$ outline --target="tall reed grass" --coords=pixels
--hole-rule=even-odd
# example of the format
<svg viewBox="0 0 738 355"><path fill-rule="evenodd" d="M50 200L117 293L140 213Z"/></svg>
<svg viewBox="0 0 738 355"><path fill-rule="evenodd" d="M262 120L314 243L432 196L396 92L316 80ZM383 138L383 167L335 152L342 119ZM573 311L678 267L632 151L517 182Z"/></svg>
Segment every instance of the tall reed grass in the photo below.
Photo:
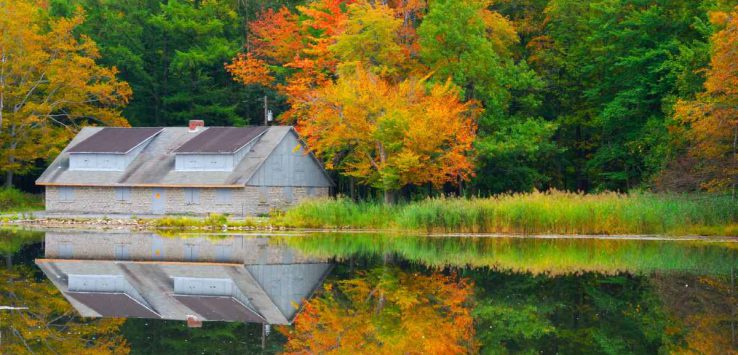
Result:
<svg viewBox="0 0 738 355"><path fill-rule="evenodd" d="M677 235L700 234L738 235L738 202L726 196L640 193L634 194L603 193L590 194L553 191L518 194L506 194L488 198L459 199L455 198L435 198L413 203L388 206L380 203L366 202L355 203L344 198L312 200L301 203L278 218L278 223L292 227L315 228L346 228L389 229L413 231L456 233L573 234L659 234Z"/></svg>

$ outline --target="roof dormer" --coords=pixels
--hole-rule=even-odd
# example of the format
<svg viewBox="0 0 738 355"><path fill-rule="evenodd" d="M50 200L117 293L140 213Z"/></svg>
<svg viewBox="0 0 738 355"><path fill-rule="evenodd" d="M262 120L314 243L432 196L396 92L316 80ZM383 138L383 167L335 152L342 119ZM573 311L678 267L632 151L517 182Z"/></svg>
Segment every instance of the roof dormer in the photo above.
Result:
<svg viewBox="0 0 738 355"><path fill-rule="evenodd" d="M162 128L122 128L106 127L91 136L68 150L69 156L69 170L106 171L123 171L138 155L151 140L162 131Z"/></svg>
<svg viewBox="0 0 738 355"><path fill-rule="evenodd" d="M175 150L175 170L180 171L232 171L249 151L261 135L266 131L266 127L211 127L204 130Z"/></svg>

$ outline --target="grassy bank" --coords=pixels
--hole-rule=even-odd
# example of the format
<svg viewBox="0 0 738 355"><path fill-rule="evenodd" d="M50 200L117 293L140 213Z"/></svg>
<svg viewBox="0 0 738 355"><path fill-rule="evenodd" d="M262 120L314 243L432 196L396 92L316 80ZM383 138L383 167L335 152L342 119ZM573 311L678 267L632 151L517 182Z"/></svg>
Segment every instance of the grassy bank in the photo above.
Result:
<svg viewBox="0 0 738 355"><path fill-rule="evenodd" d="M487 198L457 199L430 199L419 202L389 206L378 203L355 203L345 199L306 201L274 219L273 223L290 227L307 228L355 228L388 229L423 232L452 232L539 234L647 234L688 235L692 234L738 236L738 203L727 196L640 194L618 194L614 193L586 194L560 192L511 194Z"/></svg>
<svg viewBox="0 0 738 355"><path fill-rule="evenodd" d="M44 210L44 204L41 195L32 194L23 192L16 189L12 189L0 188L0 213L19 212L39 210Z"/></svg>

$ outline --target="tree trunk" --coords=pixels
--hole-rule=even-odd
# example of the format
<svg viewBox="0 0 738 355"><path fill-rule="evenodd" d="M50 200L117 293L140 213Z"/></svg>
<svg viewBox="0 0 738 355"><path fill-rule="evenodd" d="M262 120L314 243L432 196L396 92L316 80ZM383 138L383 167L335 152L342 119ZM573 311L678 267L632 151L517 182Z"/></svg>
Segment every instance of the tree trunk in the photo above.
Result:
<svg viewBox="0 0 738 355"><path fill-rule="evenodd" d="M738 127L733 128L733 166L738 165ZM730 196L731 200L735 200L735 195L736 181L738 177L734 176L733 177L733 185L731 197Z"/></svg>
<svg viewBox="0 0 738 355"><path fill-rule="evenodd" d="M12 124L10 131L10 135L11 143L8 148L11 152L7 159L9 164L7 172L6 170L5 188L9 188L13 187L13 183L14 171L9 169L13 169L13 165L16 159L12 152L17 148L18 142L17 134L16 129L16 124Z"/></svg>
<svg viewBox="0 0 738 355"><path fill-rule="evenodd" d="M384 203L387 204L394 204L395 202L395 198L396 190L386 189L384 191Z"/></svg>
<svg viewBox="0 0 738 355"><path fill-rule="evenodd" d="M350 177L349 178L349 194L352 201L357 201L356 193L355 188L355 184L354 177L352 176Z"/></svg>
<svg viewBox="0 0 738 355"><path fill-rule="evenodd" d="M6 174L4 186L6 188L12 188L13 186L13 178L14 174L13 171L7 171Z"/></svg>
<svg viewBox="0 0 738 355"><path fill-rule="evenodd" d="M0 59L1 66L0 64L0 133L2 130L3 116L4 106L5 78L4 71L6 60L6 52L3 47L2 53L2 57Z"/></svg>
<svg viewBox="0 0 738 355"><path fill-rule="evenodd" d="M12 253L8 253L7 255L6 253L5 260L6 268L9 269L11 269L13 265L12 258Z"/></svg>
<svg viewBox="0 0 738 355"><path fill-rule="evenodd" d="M461 175L458 175L458 196L459 198L463 197L463 180Z"/></svg>

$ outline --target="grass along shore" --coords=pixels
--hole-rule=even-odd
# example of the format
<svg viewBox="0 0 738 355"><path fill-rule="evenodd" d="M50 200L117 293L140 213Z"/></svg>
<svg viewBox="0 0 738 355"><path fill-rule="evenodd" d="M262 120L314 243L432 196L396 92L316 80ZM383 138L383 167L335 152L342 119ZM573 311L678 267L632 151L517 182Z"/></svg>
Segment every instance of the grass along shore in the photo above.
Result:
<svg viewBox="0 0 738 355"><path fill-rule="evenodd" d="M145 218L119 221L103 218L96 223L104 227L121 223L128 227L145 230L265 230L299 228L374 230L394 231L408 233L497 233L503 234L618 235L657 235L680 236L694 235L738 237L738 202L727 196L684 194L654 194L650 193L622 194L613 193L585 194L553 191L544 193L506 194L488 198L438 198L394 205L370 202L354 202L344 198L306 200L283 213L275 213L266 218L249 217L244 218L214 214L207 217L183 216L167 216L155 219ZM22 224L61 225L96 225L95 219L78 218L56 219L52 217L40 220L15 221Z"/></svg>
<svg viewBox="0 0 738 355"><path fill-rule="evenodd" d="M19 190L11 188L0 188L0 214L4 213L8 213L32 211L43 210L44 208L44 203L41 195L34 194L23 192Z"/></svg>
<svg viewBox="0 0 738 355"><path fill-rule="evenodd" d="M346 199L327 199L306 201L278 216L272 218L275 225L299 228L340 228L396 230L435 233L500 233L523 234L608 234L714 235L738 236L738 202L727 196L676 194L656 194L648 193L626 194L608 193L588 194L553 191L500 195L489 198L473 198L469 199L439 198L404 204L392 205L368 202L356 203Z"/></svg>

